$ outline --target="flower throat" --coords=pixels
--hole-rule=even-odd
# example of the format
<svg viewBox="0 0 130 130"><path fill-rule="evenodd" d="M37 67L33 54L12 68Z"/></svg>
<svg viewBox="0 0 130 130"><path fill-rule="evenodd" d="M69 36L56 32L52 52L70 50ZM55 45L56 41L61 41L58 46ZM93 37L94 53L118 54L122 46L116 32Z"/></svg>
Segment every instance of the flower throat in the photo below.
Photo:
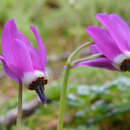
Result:
<svg viewBox="0 0 130 130"><path fill-rule="evenodd" d="M120 67L120 70L123 71L130 71L130 59L125 59L122 63Z"/></svg>

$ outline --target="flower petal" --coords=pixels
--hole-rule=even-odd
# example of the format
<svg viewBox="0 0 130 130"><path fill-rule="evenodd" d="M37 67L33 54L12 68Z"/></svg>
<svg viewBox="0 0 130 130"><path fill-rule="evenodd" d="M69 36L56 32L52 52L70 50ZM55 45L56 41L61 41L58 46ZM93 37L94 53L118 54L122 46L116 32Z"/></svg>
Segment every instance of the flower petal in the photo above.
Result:
<svg viewBox="0 0 130 130"><path fill-rule="evenodd" d="M18 39L22 40L27 46L28 48L28 50L30 54L32 62L33 69L36 70L43 70L43 66L41 65L41 61L39 55L38 57L38 53L36 49L32 46L30 42L23 34L19 32L18 35Z"/></svg>
<svg viewBox="0 0 130 130"><path fill-rule="evenodd" d="M96 45L101 52L110 60L112 60L117 56L122 53L111 37L108 32L103 29L99 27L93 26L91 26L86 29L86 30L91 37L92 37L96 44Z"/></svg>
<svg viewBox="0 0 130 130"><path fill-rule="evenodd" d="M90 50L92 54L101 53L99 49L96 44L92 44L94 45L90 45Z"/></svg>
<svg viewBox="0 0 130 130"><path fill-rule="evenodd" d="M5 51L7 46L5 43L8 43L8 46L11 47L10 41L13 41L15 39L20 39L22 41L26 44L28 48L30 53L36 53L36 52L35 48L33 48L28 39L20 32L18 32L18 30L16 26L16 24L14 20L15 19L10 20L5 24L2 34L2 43L3 43L5 44L2 44L2 48L3 54L3 56L5 52L6 53Z"/></svg>
<svg viewBox="0 0 130 130"><path fill-rule="evenodd" d="M28 48L29 52L32 53L36 54L36 50L31 44L29 40L20 32L18 32L17 36L18 34L17 39L19 39L25 43Z"/></svg>
<svg viewBox="0 0 130 130"><path fill-rule="evenodd" d="M3 43L1 44L5 44L8 46L4 49L7 49L2 51L6 52L4 56L5 60L9 66L11 66L15 72L17 69L18 74L17 72L17 75L20 81L25 72L32 72L33 70L31 58L28 50L26 44L25 46L24 42L18 39L14 39L14 41L9 42L11 43ZM11 45L9 49L9 47L8 44L10 44Z"/></svg>
<svg viewBox="0 0 130 130"><path fill-rule="evenodd" d="M119 16L115 14L111 14L108 16L114 20L114 21L119 23L127 33L130 33L129 27L127 23Z"/></svg>
<svg viewBox="0 0 130 130"><path fill-rule="evenodd" d="M46 61L47 57L46 59L46 50L42 40L39 34L34 26L32 26L30 27L34 34L37 40L38 45L38 49L37 53L38 51L38 56L41 64L43 68L43 71L45 69Z"/></svg>
<svg viewBox="0 0 130 130"><path fill-rule="evenodd" d="M9 43L12 42L17 36L17 32L18 32L14 19L13 19L11 20L10 20L6 23L2 32L2 50L3 56L7 57L11 54L8 54L8 52L7 48L11 48L12 45Z"/></svg>
<svg viewBox="0 0 130 130"><path fill-rule="evenodd" d="M16 74L15 76L15 72L12 70L13 69L9 67L6 62L2 56L0 56L0 59L3 65L5 71L8 76L14 80L18 82L19 80L17 76Z"/></svg>
<svg viewBox="0 0 130 130"><path fill-rule="evenodd" d="M79 66L83 66L94 67L95 68L96 67L97 68L101 68L111 70L118 70L114 67L113 66L111 62L111 61L104 57L100 57L102 58L98 58L93 60L87 60L79 63L75 65L74 64L74 68Z"/></svg>
<svg viewBox="0 0 130 130"><path fill-rule="evenodd" d="M109 15L111 16L104 14L98 14L96 17L100 22L102 24L108 29L108 31L112 37L118 45L121 50L124 51L130 51L130 31L128 31L128 27L127 29L126 24L123 23L125 22L121 22L124 20L120 21L122 20L116 17L118 16L114 17L116 16L113 17L113 15Z"/></svg>

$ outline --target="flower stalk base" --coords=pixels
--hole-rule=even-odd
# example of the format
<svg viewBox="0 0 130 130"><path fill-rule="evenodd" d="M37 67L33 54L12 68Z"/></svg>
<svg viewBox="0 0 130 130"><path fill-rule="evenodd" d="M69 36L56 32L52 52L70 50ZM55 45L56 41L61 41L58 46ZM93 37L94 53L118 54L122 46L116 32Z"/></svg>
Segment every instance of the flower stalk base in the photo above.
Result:
<svg viewBox="0 0 130 130"><path fill-rule="evenodd" d="M64 115L66 103L67 92L67 88L69 76L70 72L71 66L70 64L67 64L66 69L64 75L63 83L61 91L60 106L59 116L59 120L57 130L62 130L63 129Z"/></svg>
<svg viewBox="0 0 130 130"><path fill-rule="evenodd" d="M21 130L22 124L21 126L22 122L22 85L23 84L19 83L18 96L18 106L17 119L17 130Z"/></svg>

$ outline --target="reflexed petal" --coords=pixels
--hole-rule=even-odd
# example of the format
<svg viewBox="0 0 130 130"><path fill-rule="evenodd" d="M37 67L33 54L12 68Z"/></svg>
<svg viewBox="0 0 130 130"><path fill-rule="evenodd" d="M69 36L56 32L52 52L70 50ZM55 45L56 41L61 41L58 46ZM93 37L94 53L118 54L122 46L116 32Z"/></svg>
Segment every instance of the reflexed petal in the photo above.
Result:
<svg viewBox="0 0 130 130"><path fill-rule="evenodd" d="M105 14L99 14L96 16L97 18L101 23L102 24L105 26L112 37L117 44L119 48L123 51L130 51L130 31L128 31L128 28L126 26L128 25L124 24L123 19L122 22L120 18L119 20L119 17L111 15L110 16Z"/></svg>
<svg viewBox="0 0 130 130"><path fill-rule="evenodd" d="M96 44L96 45L101 52L110 60L112 60L117 56L122 53L116 44L111 37L108 32L103 29L99 27L93 26L91 26L86 29L86 30L91 37L92 37Z"/></svg>
<svg viewBox="0 0 130 130"><path fill-rule="evenodd" d="M30 42L23 34L19 32L18 35L18 39L22 40L27 46L31 57L33 69L36 70L43 70L43 66L41 64L41 60L39 56L38 57L38 53L36 49L32 46Z"/></svg>
<svg viewBox="0 0 130 130"><path fill-rule="evenodd" d="M16 70L11 70L14 68L9 67L6 62L2 56L0 56L0 59L3 65L5 71L9 77L18 82L19 80L18 76L14 74L16 73L14 71Z"/></svg>
<svg viewBox="0 0 130 130"><path fill-rule="evenodd" d="M110 14L109 17L112 18L116 23L117 21L119 25L120 24L127 33L130 33L129 27L127 23L119 16L115 14Z"/></svg>
<svg viewBox="0 0 130 130"><path fill-rule="evenodd" d="M2 47L2 51L4 56L4 53L6 53L7 45L9 46L7 47L11 47L10 41L13 41L15 39L19 39L24 42L27 46L29 50L30 53L36 53L36 52L35 48L33 48L29 41L22 33L18 32L18 30L16 26L16 24L14 20L15 19L10 20L5 24L2 34L2 44L3 42ZM8 54L5 54L6 55Z"/></svg>
<svg viewBox="0 0 130 130"><path fill-rule="evenodd" d="M28 48L29 52L35 54L36 54L36 49L32 46L30 42L22 33L18 32L17 37L17 39L19 39L25 43Z"/></svg>
<svg viewBox="0 0 130 130"><path fill-rule="evenodd" d="M45 69L46 61L46 50L42 40L39 34L34 26L32 26L30 27L34 34L37 40L38 47L38 51L36 52L38 52L38 56L43 69L44 70Z"/></svg>
<svg viewBox="0 0 130 130"><path fill-rule="evenodd" d="M114 68L111 62L111 61L106 58L101 57L103 58L99 58L92 60L87 60L79 63L75 65L74 64L74 68L80 66L84 66L93 67L96 68L94 67L99 68L100 68L112 70L117 70L115 67Z"/></svg>
<svg viewBox="0 0 130 130"><path fill-rule="evenodd" d="M6 51L5 56L4 54L4 58L8 65L12 67L15 70L13 71L17 70L18 74L17 75L18 77L22 77L24 72L29 72L33 71L32 63L30 55L26 45L25 45L23 41L16 39L13 39L15 40L10 42L10 43L3 43L1 44L6 44L7 46L8 47L4 49L7 49L2 51ZM9 47L8 44L10 44L11 45L9 49Z"/></svg>
<svg viewBox="0 0 130 130"><path fill-rule="evenodd" d="M1 44L2 48L2 52L4 57L6 57L10 56L10 53L8 53L8 49L6 48L11 48L12 44L9 43L12 42L17 36L17 32L18 32L14 19L13 19L11 20L10 20L6 23L2 32L2 46Z"/></svg>

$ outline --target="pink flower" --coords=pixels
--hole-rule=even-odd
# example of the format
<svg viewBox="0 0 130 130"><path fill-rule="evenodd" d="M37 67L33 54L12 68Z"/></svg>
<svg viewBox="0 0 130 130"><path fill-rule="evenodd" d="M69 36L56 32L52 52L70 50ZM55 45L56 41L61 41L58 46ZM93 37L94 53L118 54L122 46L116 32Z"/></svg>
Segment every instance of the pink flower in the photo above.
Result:
<svg viewBox="0 0 130 130"><path fill-rule="evenodd" d="M4 69L8 76L12 78L12 79L25 85L28 89L35 90L38 94L43 103L45 102L45 96L42 89L44 89L44 85L47 84L47 78L45 66L46 64L46 50L43 43L41 38L35 27L33 26L30 27L34 34L36 38L38 46L38 49L33 48L29 41L23 34L19 32L17 28L14 20L12 20L14 19L10 20L6 23L2 32L2 44L1 48L2 50L3 56L0 56L0 59L2 62Z"/></svg>
<svg viewBox="0 0 130 130"><path fill-rule="evenodd" d="M85 66L94 67L103 68L111 70L124 71L130 71L130 29L127 23L121 19L118 15L114 14L106 15L108 14L104 14L100 13L102 14L97 14L96 18L98 19L101 24L105 26L106 29L100 28L102 27L92 26L88 27L86 30L90 36L91 36L95 43L95 44L90 46L91 54L95 54L102 53L104 56L98 58L93 60L87 60L79 63L74 66L74 67L79 66Z"/></svg>

